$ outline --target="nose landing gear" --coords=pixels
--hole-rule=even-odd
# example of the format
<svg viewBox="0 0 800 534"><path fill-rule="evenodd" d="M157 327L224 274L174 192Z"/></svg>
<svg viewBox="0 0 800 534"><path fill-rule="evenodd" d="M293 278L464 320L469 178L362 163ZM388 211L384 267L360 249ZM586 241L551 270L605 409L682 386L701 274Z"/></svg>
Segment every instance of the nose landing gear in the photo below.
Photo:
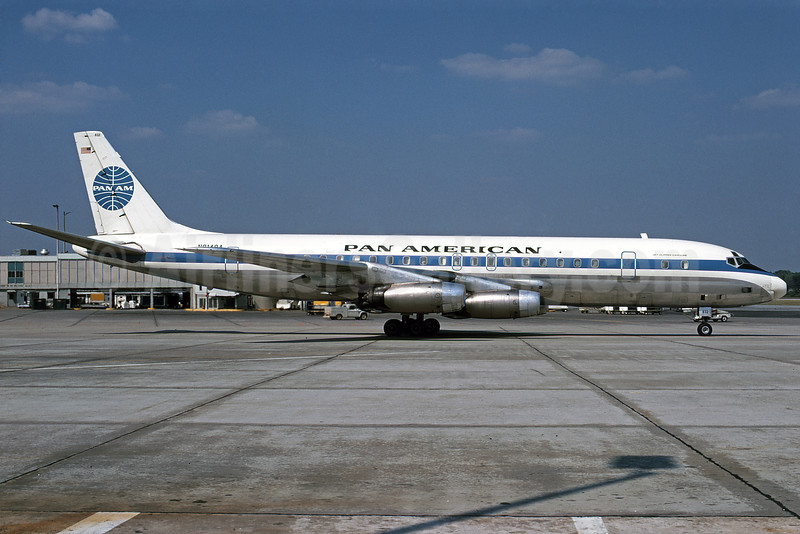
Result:
<svg viewBox="0 0 800 534"><path fill-rule="evenodd" d="M707 321L702 321L697 328L697 333L702 336L710 336L713 330L711 325Z"/></svg>

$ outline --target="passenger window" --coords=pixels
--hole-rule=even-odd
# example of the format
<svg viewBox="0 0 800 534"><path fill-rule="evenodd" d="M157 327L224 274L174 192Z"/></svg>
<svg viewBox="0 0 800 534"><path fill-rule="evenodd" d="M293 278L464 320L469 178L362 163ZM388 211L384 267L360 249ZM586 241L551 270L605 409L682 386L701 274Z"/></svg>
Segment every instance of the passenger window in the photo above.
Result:
<svg viewBox="0 0 800 534"><path fill-rule="evenodd" d="M352 258L353 261L360 261L360 256L356 255L355 254Z"/></svg>
<svg viewBox="0 0 800 534"><path fill-rule="evenodd" d="M411 261L409 256L404 256L402 260L403 265L410 265Z"/></svg>
<svg viewBox="0 0 800 534"><path fill-rule="evenodd" d="M687 260L682 260L681 263L681 268L685 270L689 268L689 261Z"/></svg>
<svg viewBox="0 0 800 534"><path fill-rule="evenodd" d="M528 257L522 259L522 266L525 267L529 267L530 265L530 258L526 258Z"/></svg>
<svg viewBox="0 0 800 534"><path fill-rule="evenodd" d="M324 255L320 255L319 258L322 259L327 259L327 256L323 254Z"/></svg>
<svg viewBox="0 0 800 534"><path fill-rule="evenodd" d="M664 269L669 269L669 261L667 260L662 260L661 263L661 268Z"/></svg>
<svg viewBox="0 0 800 534"><path fill-rule="evenodd" d="M470 265L473 266L478 266L479 264L479 258L477 257L471 257L470 260Z"/></svg>
<svg viewBox="0 0 800 534"><path fill-rule="evenodd" d="M546 267L547 265L547 259L545 258L540 258L539 261L539 266L542 267Z"/></svg>
<svg viewBox="0 0 800 534"><path fill-rule="evenodd" d="M419 263L421 265L427 265L428 263L428 258L424 256L422 256L421 258L420 256Z"/></svg>
<svg viewBox="0 0 800 534"><path fill-rule="evenodd" d="M558 258L556 261L556 266L559 267L564 267L564 259L562 258Z"/></svg>
<svg viewBox="0 0 800 534"><path fill-rule="evenodd" d="M454 255L453 258L452 265L455 267L461 267L462 263L462 256L458 255Z"/></svg>
<svg viewBox="0 0 800 534"><path fill-rule="evenodd" d="M752 288L750 287L742 287L742 293L752 293Z"/></svg>
<svg viewBox="0 0 800 534"><path fill-rule="evenodd" d="M573 267L578 268L580 268L582 264L582 260L580 259L574 259L573 262Z"/></svg>
<svg viewBox="0 0 800 534"><path fill-rule="evenodd" d="M496 256L492 255L488 255L486 264L487 268L491 268L496 266Z"/></svg>
<svg viewBox="0 0 800 534"><path fill-rule="evenodd" d="M512 265L512 259L508 257L504 258L503 259L503 265L506 267L508 267Z"/></svg>
<svg viewBox="0 0 800 534"><path fill-rule="evenodd" d="M342 255L337 255L336 258L337 260L342 261L344 258L344 256Z"/></svg>
<svg viewBox="0 0 800 534"><path fill-rule="evenodd" d="M441 256L438 261L439 265L443 266L447 265L447 258L443 256Z"/></svg>
<svg viewBox="0 0 800 534"><path fill-rule="evenodd" d="M597 259L592 259L591 262L591 267L594 268L598 268L599 266L599 260Z"/></svg>
<svg viewBox="0 0 800 534"><path fill-rule="evenodd" d="M377 257L373 255L369 257L369 262L374 263L378 262L377 261Z"/></svg>
<svg viewBox="0 0 800 534"><path fill-rule="evenodd" d="M387 256L386 259L386 263L390 265L391 265L394 263L394 259L393 256Z"/></svg>

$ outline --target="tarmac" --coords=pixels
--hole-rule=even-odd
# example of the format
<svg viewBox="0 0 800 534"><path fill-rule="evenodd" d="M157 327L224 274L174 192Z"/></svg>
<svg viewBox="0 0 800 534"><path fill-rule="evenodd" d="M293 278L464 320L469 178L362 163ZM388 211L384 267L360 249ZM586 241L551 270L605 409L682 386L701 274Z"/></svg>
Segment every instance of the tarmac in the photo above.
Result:
<svg viewBox="0 0 800 534"><path fill-rule="evenodd" d="M132 310L38 311L0 308L0 533L345 532L361 533L542 532L589 534L647 532L800 532L800 314L796 307L753 308L715 326L712 337L697 336L694 323L680 312L654 316L616 316L553 312L541 317L510 320L443 320L439 338L388 338L382 333L383 315L364 321L334 321L297 312L208 312Z"/></svg>

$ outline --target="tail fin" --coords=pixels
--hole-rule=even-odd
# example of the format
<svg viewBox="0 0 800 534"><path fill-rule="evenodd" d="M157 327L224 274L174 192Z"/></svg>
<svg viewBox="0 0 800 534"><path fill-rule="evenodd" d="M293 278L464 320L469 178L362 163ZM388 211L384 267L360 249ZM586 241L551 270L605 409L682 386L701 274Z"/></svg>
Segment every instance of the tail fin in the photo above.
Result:
<svg viewBox="0 0 800 534"><path fill-rule="evenodd" d="M176 233L193 232L191 228L179 224L169 220L106 139L103 133L98 131L75 132L74 136L95 224L98 235L146 233Z"/></svg>

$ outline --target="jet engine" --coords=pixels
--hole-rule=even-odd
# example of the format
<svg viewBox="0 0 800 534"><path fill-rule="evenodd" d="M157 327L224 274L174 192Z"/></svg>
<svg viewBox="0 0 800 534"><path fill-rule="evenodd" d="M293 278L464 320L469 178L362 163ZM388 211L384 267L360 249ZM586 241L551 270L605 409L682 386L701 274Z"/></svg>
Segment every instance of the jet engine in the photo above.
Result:
<svg viewBox="0 0 800 534"><path fill-rule="evenodd" d="M465 307L458 316L478 318L497 319L526 317L545 313L546 309L538 292L523 290L502 290L500 291L488 291L475 293L466 298Z"/></svg>
<svg viewBox="0 0 800 534"><path fill-rule="evenodd" d="M465 288L462 284L430 282L432 283L414 283L396 284L374 288L362 295L359 301L359 306L404 314L445 313L452 313L465 308Z"/></svg>

